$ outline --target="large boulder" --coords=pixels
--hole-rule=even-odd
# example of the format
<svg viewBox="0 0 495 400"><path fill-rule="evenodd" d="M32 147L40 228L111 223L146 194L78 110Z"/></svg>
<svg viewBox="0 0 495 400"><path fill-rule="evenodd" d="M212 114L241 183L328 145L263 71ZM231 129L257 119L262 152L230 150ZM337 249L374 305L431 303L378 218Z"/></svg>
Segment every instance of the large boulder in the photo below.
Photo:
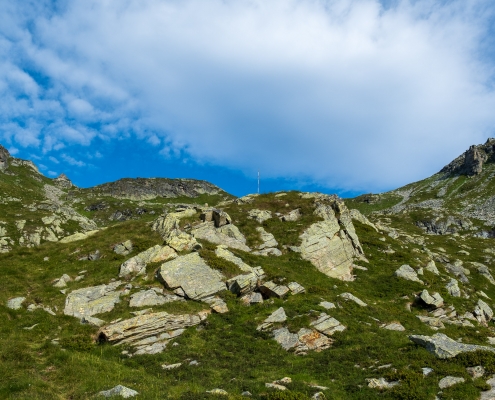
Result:
<svg viewBox="0 0 495 400"><path fill-rule="evenodd" d="M443 334L438 333L432 336L416 335L410 335L409 339L415 343L424 347L431 353L441 359L445 359L454 357L462 353L478 351L486 351L495 352L495 348L485 346L466 344L460 343Z"/></svg>
<svg viewBox="0 0 495 400"><path fill-rule="evenodd" d="M180 256L173 260L162 264L157 273L158 277L162 280L167 287L173 290L180 288L189 299L199 300L208 297L227 288L223 281L224 277L220 272L209 267L203 259L196 253L191 253L187 255Z"/></svg>
<svg viewBox="0 0 495 400"><path fill-rule="evenodd" d="M180 220L183 218L187 218L195 215L196 211L193 209L187 209L183 211L167 214L158 218L153 222L152 229L158 232L162 237L165 243L176 251L189 251L200 248L200 246L195 239L189 234L183 231L180 227Z"/></svg>
<svg viewBox="0 0 495 400"><path fill-rule="evenodd" d="M120 292L115 290L122 284L119 280L106 285L102 285L84 288L72 291L66 298L64 313L66 315L70 315L78 318L82 318L86 316L90 316L111 311L120 300Z"/></svg>
<svg viewBox="0 0 495 400"><path fill-rule="evenodd" d="M363 256L364 253L360 244L353 225L350 214L342 201L337 199L332 199L324 203L318 203L314 213L324 220L316 223L315 223L305 230L301 236L301 242L300 249L302 258L308 260L319 270L328 276L339 279L349 281L354 279L352 273L354 258Z"/></svg>
<svg viewBox="0 0 495 400"><path fill-rule="evenodd" d="M235 225L229 224L216 228L213 221L207 221L195 226L191 232L192 236L198 239L209 241L209 242L249 252L250 248L246 244L246 239Z"/></svg>

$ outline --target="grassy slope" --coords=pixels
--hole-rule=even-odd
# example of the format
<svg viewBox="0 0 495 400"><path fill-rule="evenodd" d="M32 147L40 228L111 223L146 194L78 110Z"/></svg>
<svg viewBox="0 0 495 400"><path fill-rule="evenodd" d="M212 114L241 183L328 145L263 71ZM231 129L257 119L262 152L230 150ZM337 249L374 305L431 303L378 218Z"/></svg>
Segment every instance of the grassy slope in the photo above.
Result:
<svg viewBox="0 0 495 400"><path fill-rule="evenodd" d="M223 293L231 312L221 315L211 315L199 329L191 328L161 355L128 358L120 353L122 349L105 344L95 345L90 339L97 329L82 325L74 318L60 315L66 297L51 286L51 281L66 272L73 277L81 270L88 270L85 280L68 284L71 289L104 283L116 277L120 262L161 241L142 220L117 224L83 241L67 244L47 243L35 249L19 249L0 257L1 272L0 293L0 397L24 399L85 399L120 383L137 390L143 399L189 399L216 398L204 392L219 386L235 396L248 389L255 398L269 398L270 391L263 384L289 375L294 381L288 388L301 400L315 392L306 382L330 387L325 393L328 399L432 399L438 391L438 380L445 375L464 376L467 382L444 391L444 398L477 399L481 382L473 382L466 374L465 365L478 361L461 359L438 361L424 349L413 345L407 338L408 334L434 334L431 329L418 321L414 314L426 312L416 305L413 313L405 312L405 305L425 286L393 277L393 272L405 262L417 268L427 262L418 245L401 243L385 236L385 243L378 239L383 236L356 222L356 228L369 261L368 271L357 271L356 282L343 282L326 277L295 253L287 253L280 257L262 257L236 251L250 266L262 265L270 278L285 282L296 281L306 287L308 293L245 308L230 293ZM340 308L327 312L349 328L335 335L333 347L323 352L297 356L285 351L267 334L256 332L256 325L277 308L283 305L289 318L288 326L293 331L307 325L323 309L318 304L323 300L335 302ZM299 206L303 209L304 219L290 226L275 219L266 221L265 226L283 244L297 244L298 233L314 221L309 200L302 201L295 192L284 197L260 196L252 205L226 208L252 245L256 243L255 222L246 219L246 209L261 208L287 212ZM490 327L460 328L448 325L443 332L455 339L463 337L464 342L485 344L486 336L494 336ZM19 295L27 296L26 304L37 302L58 307L60 313L56 317L39 310L33 312L8 310L4 305L7 299ZM454 304L458 312L471 311L476 299L464 300L451 298L443 289L445 274L440 278L425 271L426 287L440 291L447 304ZM465 261L483 261L483 248L493 246L493 240L465 239L464 244L470 247L470 256L458 256ZM365 379L382 376L403 381L396 389L381 392L367 387ZM116 256L111 250L111 245L130 238L135 244L135 251L128 257ZM441 246L454 255L459 245L446 237L427 237L428 247L433 248ZM173 312L192 312L205 308L202 304L188 302L153 308ZM214 261L213 247L206 245L203 253L212 265L232 275L236 272L232 265ZM473 271L470 278L474 285L495 299L495 288ZM129 316L127 304L123 300L113 312L97 316L105 320ZM348 291L370 304L365 308L342 301L337 295ZM394 332L381 329L379 323L399 320L406 328L407 332ZM78 256L99 249L104 257L96 262L77 261ZM157 285L152 279L154 266L148 266L148 279L132 282L142 287ZM185 367L165 372L159 365L186 361ZM421 367L431 367L436 371L424 379L421 373ZM396 371L376 368L389 362ZM199 360L200 366L187 366L187 360ZM421 233L411 224L406 224L411 233ZM389 246L396 252L390 255L381 252ZM59 338L61 346L50 343L53 338ZM35 325L31 330L23 329Z"/></svg>

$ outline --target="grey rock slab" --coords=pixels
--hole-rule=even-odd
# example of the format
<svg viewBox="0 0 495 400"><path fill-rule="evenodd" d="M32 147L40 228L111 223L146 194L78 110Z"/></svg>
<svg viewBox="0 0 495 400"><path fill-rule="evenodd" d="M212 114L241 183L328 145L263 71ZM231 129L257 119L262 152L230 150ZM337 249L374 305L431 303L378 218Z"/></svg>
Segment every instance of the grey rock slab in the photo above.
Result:
<svg viewBox="0 0 495 400"><path fill-rule="evenodd" d="M356 209L352 209L349 211L350 215L353 220L356 220L363 224L367 225L371 227L377 232L378 232L378 228L371 222L370 222L368 218L364 216L361 212Z"/></svg>
<svg viewBox="0 0 495 400"><path fill-rule="evenodd" d="M332 309L336 308L335 304L330 302L324 301L318 304L328 310L331 309Z"/></svg>
<svg viewBox="0 0 495 400"><path fill-rule="evenodd" d="M198 300L211 296L220 291L228 289L223 281L222 283L223 275L218 271L214 270L208 266L204 260L196 252L184 256L180 256L173 260L162 264L157 273L160 279L165 283L167 287L173 290L178 288L182 289L188 298Z"/></svg>
<svg viewBox="0 0 495 400"><path fill-rule="evenodd" d="M470 273L469 272L469 271L457 263L454 262L453 264L449 263L445 264L445 269L450 273L454 275L464 284L469 283L466 272Z"/></svg>
<svg viewBox="0 0 495 400"><path fill-rule="evenodd" d="M487 384L491 386L491 388L490 390L481 392L480 400L494 400L495 398L495 376L494 374L491 378L486 381Z"/></svg>
<svg viewBox="0 0 495 400"><path fill-rule="evenodd" d="M261 294L262 293L252 292L241 297L240 299L245 305L258 304L263 303L263 298Z"/></svg>
<svg viewBox="0 0 495 400"><path fill-rule="evenodd" d="M425 288L420 295L421 300L426 304L433 307L438 308L443 306L444 302L443 298L441 297L439 293L433 293L431 296Z"/></svg>
<svg viewBox="0 0 495 400"><path fill-rule="evenodd" d="M278 244L278 243L273 235L265 230L263 227L257 227L256 229L259 234L261 239L263 243L259 246L258 247L259 250L261 250L269 248L275 248Z"/></svg>
<svg viewBox="0 0 495 400"><path fill-rule="evenodd" d="M283 349L288 350L297 346L299 342L299 336L296 334L290 332L287 328L283 327L284 328L277 329L273 331L274 339L281 345Z"/></svg>
<svg viewBox="0 0 495 400"><path fill-rule="evenodd" d="M249 266L249 265L243 262L242 259L236 256L231 252L228 250L227 246L223 245L218 245L215 251L216 256L224 259L233 263L238 266L241 271L246 272L252 272L253 268Z"/></svg>
<svg viewBox="0 0 495 400"><path fill-rule="evenodd" d="M267 220L273 217L271 211L265 210L253 209L248 211L248 217L255 220L259 223L262 223Z"/></svg>
<svg viewBox="0 0 495 400"><path fill-rule="evenodd" d="M458 285L458 281L456 279L452 278L451 279L447 285L445 286L449 294L454 297L461 297L461 291Z"/></svg>
<svg viewBox="0 0 495 400"><path fill-rule="evenodd" d="M303 286L296 282L291 282L287 285L292 295L303 293L305 292L305 288Z"/></svg>
<svg viewBox="0 0 495 400"><path fill-rule="evenodd" d="M109 390L105 391L102 391L97 394L100 396L106 397L119 396L125 398L129 398L137 396L139 394L138 392L134 390L121 385L118 385L113 388Z"/></svg>
<svg viewBox="0 0 495 400"><path fill-rule="evenodd" d="M287 317L283 308L284 307L281 307L275 311L268 317L264 320L262 324L257 327L257 330L260 331L270 329L274 322L275 323L279 323L287 321Z"/></svg>
<svg viewBox="0 0 495 400"><path fill-rule="evenodd" d="M183 363L177 363L173 364L163 364L162 367L165 370L171 370L179 368L182 364Z"/></svg>
<svg viewBox="0 0 495 400"><path fill-rule="evenodd" d="M465 379L461 377L458 377L448 376L443 378L439 381L439 385L440 389L443 389L456 385L456 384L465 382Z"/></svg>
<svg viewBox="0 0 495 400"><path fill-rule="evenodd" d="M123 242L115 245L113 249L116 254L123 255L127 255L131 253L133 249L133 245L131 240L127 240Z"/></svg>
<svg viewBox="0 0 495 400"><path fill-rule="evenodd" d="M446 359L454 357L459 354L469 352L478 351L476 350L495 352L495 348L490 347L460 343L453 340L444 334L438 333L432 336L416 335L410 335L409 339L413 342L426 348L431 353L441 359Z"/></svg>
<svg viewBox="0 0 495 400"><path fill-rule="evenodd" d="M301 217L302 215L299 208L294 210L293 210L286 214L281 216L280 219L284 222L293 222L298 221Z"/></svg>
<svg viewBox="0 0 495 400"><path fill-rule="evenodd" d="M339 321L332 317L331 317L324 313L321 313L318 319L310 324L313 327L318 331L328 336L332 336L334 332L346 330L345 328Z"/></svg>
<svg viewBox="0 0 495 400"><path fill-rule="evenodd" d="M138 316L108 325L100 329L97 335L100 340L107 341L114 344L131 344L135 346L148 345L169 340L181 334L188 327L197 325L207 318L209 311L204 311L197 314L191 314L175 315L164 312L155 313Z"/></svg>
<svg viewBox="0 0 495 400"><path fill-rule="evenodd" d="M120 280L106 285L102 285L75 290L68 294L65 304L64 314L80 318L110 311L114 308L115 304L120 301L120 292L115 291L121 284Z"/></svg>
<svg viewBox="0 0 495 400"><path fill-rule="evenodd" d="M271 281L268 281L261 285L260 284L259 290L263 295L269 298L271 297L275 297L282 298L289 293L289 288L283 285L278 285Z"/></svg>
<svg viewBox="0 0 495 400"><path fill-rule="evenodd" d="M430 260L424 269L436 275L439 275L439 272L434 261L432 260Z"/></svg>
<svg viewBox="0 0 495 400"><path fill-rule="evenodd" d="M273 383L265 383L265 387L268 388L274 389L282 391L288 390L287 389L285 386Z"/></svg>
<svg viewBox="0 0 495 400"><path fill-rule="evenodd" d="M119 273L119 277L125 277L131 275L139 276L146 274L146 264L139 256L135 256L124 262L121 266Z"/></svg>
<svg viewBox="0 0 495 400"><path fill-rule="evenodd" d="M214 222L204 222L204 223L197 225L192 229L191 234L196 238L208 241L212 243L223 245L248 252L252 250L246 245L246 239L235 225L231 224L225 225L219 228L216 228Z"/></svg>
<svg viewBox="0 0 495 400"><path fill-rule="evenodd" d="M264 249L256 251L254 251L251 253L255 255L268 256L277 256L277 257L282 255L282 253L279 249L275 248L264 248Z"/></svg>
<svg viewBox="0 0 495 400"><path fill-rule="evenodd" d="M86 316L81 319L81 323L85 324L85 323L96 327L100 327L106 324L106 321L102 320L98 318L89 316Z"/></svg>
<svg viewBox="0 0 495 400"><path fill-rule="evenodd" d="M399 384L399 383L400 382L396 381L389 382L382 377L383 378L369 378L365 380L368 382L368 387L372 388L383 389L389 389Z"/></svg>
<svg viewBox="0 0 495 400"><path fill-rule="evenodd" d="M352 301L359 305L359 306L366 307L367 305L367 304L355 296L350 293L346 292L341 294L338 296L344 299Z"/></svg>
<svg viewBox="0 0 495 400"><path fill-rule="evenodd" d="M16 310L20 309L22 307L22 303L27 299L24 297L15 297L17 298L13 298L7 301L7 307L11 309Z"/></svg>
<svg viewBox="0 0 495 400"><path fill-rule="evenodd" d="M207 393L215 395L226 396L228 396L228 392L224 390L219 388L214 388L216 389L213 389L205 392Z"/></svg>
<svg viewBox="0 0 495 400"><path fill-rule="evenodd" d="M295 351L296 354L305 354L309 351L314 351L319 352L326 349L330 347L333 342L330 338L314 329L301 328L298 332L299 343L296 348Z"/></svg>
<svg viewBox="0 0 495 400"><path fill-rule="evenodd" d="M171 302L176 301L184 301L184 298L174 295L169 295L171 294L164 295L155 289L148 289L150 290L141 291L133 294L130 299L129 306L132 307L139 307L160 305Z"/></svg>
<svg viewBox="0 0 495 400"><path fill-rule="evenodd" d="M396 270L394 274L398 277L423 284L425 283L419 279L417 275L417 273L413 268L408 265L404 264L400 268Z"/></svg>
<svg viewBox="0 0 495 400"><path fill-rule="evenodd" d="M471 264L476 267L477 271L487 279L488 279L491 284L495 285L495 280L491 274L490 270L489 269L486 265L480 263L474 262L471 263Z"/></svg>
<svg viewBox="0 0 495 400"><path fill-rule="evenodd" d="M202 299L202 301L208 304L212 310L216 312L221 314L225 313L229 311L227 305L220 297L216 296L206 298Z"/></svg>
<svg viewBox="0 0 495 400"><path fill-rule="evenodd" d="M391 323L382 325L381 328L388 330L397 331L405 331L405 329L403 325L401 323L397 322L393 322Z"/></svg>
<svg viewBox="0 0 495 400"><path fill-rule="evenodd" d="M259 268L248 274L241 275L228 279L226 282L227 287L231 292L241 296L251 292L255 290L258 286L264 274L263 269Z"/></svg>

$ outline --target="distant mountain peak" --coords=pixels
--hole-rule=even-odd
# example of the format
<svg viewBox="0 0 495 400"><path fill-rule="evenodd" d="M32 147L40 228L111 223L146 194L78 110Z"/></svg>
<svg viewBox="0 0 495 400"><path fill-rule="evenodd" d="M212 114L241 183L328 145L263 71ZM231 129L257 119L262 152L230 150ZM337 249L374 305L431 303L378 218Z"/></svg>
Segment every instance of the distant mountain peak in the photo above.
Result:
<svg viewBox="0 0 495 400"><path fill-rule="evenodd" d="M495 138L489 138L483 145L473 145L461 155L443 168L440 172L449 174L450 175L462 175L473 176L478 175L482 172L484 163L491 161L495 161Z"/></svg>
<svg viewBox="0 0 495 400"><path fill-rule="evenodd" d="M75 186L67 176L63 173L61 173L58 177L53 180L56 185L63 188L69 189Z"/></svg>

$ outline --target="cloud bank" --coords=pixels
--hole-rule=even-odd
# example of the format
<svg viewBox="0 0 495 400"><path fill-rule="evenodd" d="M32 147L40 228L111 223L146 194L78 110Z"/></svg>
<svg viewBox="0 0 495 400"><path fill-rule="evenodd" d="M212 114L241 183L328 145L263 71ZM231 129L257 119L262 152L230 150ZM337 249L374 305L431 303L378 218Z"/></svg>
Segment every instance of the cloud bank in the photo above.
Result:
<svg viewBox="0 0 495 400"><path fill-rule="evenodd" d="M489 1L470 0L442 2L429 0L400 0L384 3L374 0L152 0L89 0L20 2L4 0L0 8L0 138L17 147L35 147L74 166L83 167L92 156L86 149L86 161L69 154L71 147L88 147L96 140L142 140L166 157L189 157L197 162L233 168L249 174L260 169L265 177L299 179L334 188L380 191L423 178L438 170L468 146L494 135L495 118L494 55L487 52L493 45L493 7Z"/></svg>

